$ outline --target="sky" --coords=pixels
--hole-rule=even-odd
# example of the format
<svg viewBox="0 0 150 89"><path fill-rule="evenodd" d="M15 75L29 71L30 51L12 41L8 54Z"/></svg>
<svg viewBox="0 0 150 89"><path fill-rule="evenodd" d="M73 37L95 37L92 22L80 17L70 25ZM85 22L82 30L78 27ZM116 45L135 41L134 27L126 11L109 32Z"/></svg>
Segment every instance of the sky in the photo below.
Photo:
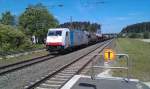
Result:
<svg viewBox="0 0 150 89"><path fill-rule="evenodd" d="M70 17L72 16L72 20L75 21L89 21L93 23L98 23L102 25L102 33L117 33L121 31L122 29L128 25L137 23L150 21L150 0L0 0L0 13L2 13L6 11L11 11L12 14L16 16L19 16L26 10L24 9L28 7L28 5L34 5L38 3L41 3L48 8L49 11L58 19L60 23L62 23L70 21ZM63 7L59 7L60 4L64 6Z"/></svg>

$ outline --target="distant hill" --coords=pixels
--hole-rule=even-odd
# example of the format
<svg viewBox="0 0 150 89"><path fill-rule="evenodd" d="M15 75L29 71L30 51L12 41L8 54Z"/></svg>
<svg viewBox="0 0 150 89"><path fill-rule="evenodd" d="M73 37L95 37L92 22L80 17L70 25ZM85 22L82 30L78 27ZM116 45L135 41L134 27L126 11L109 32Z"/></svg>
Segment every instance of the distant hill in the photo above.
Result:
<svg viewBox="0 0 150 89"><path fill-rule="evenodd" d="M144 22L140 23L137 23L132 25L128 25L128 26L122 29L121 33L139 33L150 32L150 22Z"/></svg>
<svg viewBox="0 0 150 89"><path fill-rule="evenodd" d="M123 31L121 31L119 36L122 37L136 38L140 38L149 39L150 37L150 22L141 22L143 23L138 23L130 25L129 25L126 27L121 30Z"/></svg>

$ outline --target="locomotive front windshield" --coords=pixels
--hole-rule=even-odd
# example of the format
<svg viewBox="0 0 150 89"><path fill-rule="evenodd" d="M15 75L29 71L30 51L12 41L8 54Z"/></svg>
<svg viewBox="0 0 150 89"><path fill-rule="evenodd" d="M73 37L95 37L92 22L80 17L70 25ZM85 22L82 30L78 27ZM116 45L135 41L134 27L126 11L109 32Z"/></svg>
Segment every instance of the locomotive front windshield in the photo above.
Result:
<svg viewBox="0 0 150 89"><path fill-rule="evenodd" d="M48 36L61 36L62 32L63 31L49 31Z"/></svg>

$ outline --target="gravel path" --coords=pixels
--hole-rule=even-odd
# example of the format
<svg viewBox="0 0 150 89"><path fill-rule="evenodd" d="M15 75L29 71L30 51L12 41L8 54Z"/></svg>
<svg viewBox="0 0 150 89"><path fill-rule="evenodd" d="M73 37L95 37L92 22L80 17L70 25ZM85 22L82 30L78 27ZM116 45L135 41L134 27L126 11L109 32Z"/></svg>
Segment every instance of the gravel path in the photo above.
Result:
<svg viewBox="0 0 150 89"><path fill-rule="evenodd" d="M141 41L145 42L149 42L150 44L150 39L141 39Z"/></svg>
<svg viewBox="0 0 150 89"><path fill-rule="evenodd" d="M83 49L69 54L60 56L55 58L51 60L46 61L32 66L28 67L24 69L13 72L0 77L0 89L24 89L24 87L33 81L37 80L41 77L56 69L57 68L58 68L63 65L87 53L91 50L99 46L102 43L98 43L98 44Z"/></svg>

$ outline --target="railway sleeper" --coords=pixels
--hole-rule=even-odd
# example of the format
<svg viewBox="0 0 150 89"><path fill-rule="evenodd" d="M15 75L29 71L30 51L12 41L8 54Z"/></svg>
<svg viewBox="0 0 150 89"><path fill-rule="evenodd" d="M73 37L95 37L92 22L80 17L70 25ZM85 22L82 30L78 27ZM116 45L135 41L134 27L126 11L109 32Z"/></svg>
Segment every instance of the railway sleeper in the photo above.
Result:
<svg viewBox="0 0 150 89"><path fill-rule="evenodd" d="M58 75L67 76L71 76L75 74L71 73L59 73Z"/></svg>
<svg viewBox="0 0 150 89"><path fill-rule="evenodd" d="M36 88L34 89L49 89L51 88L47 88L38 87Z"/></svg>
<svg viewBox="0 0 150 89"><path fill-rule="evenodd" d="M66 79L67 77L67 79L71 76L61 76L57 75L56 78L61 78Z"/></svg>
<svg viewBox="0 0 150 89"><path fill-rule="evenodd" d="M51 84L56 83L60 83L61 84L65 82L63 81L59 81L53 80L50 80L46 81L46 83L50 83Z"/></svg>
<svg viewBox="0 0 150 89"><path fill-rule="evenodd" d="M59 78L61 79L55 78L51 78L51 80L63 81L67 81L69 79L65 79Z"/></svg>
<svg viewBox="0 0 150 89"><path fill-rule="evenodd" d="M62 85L58 84L44 84L46 83L42 84L41 83L40 88L53 89L57 89Z"/></svg>

